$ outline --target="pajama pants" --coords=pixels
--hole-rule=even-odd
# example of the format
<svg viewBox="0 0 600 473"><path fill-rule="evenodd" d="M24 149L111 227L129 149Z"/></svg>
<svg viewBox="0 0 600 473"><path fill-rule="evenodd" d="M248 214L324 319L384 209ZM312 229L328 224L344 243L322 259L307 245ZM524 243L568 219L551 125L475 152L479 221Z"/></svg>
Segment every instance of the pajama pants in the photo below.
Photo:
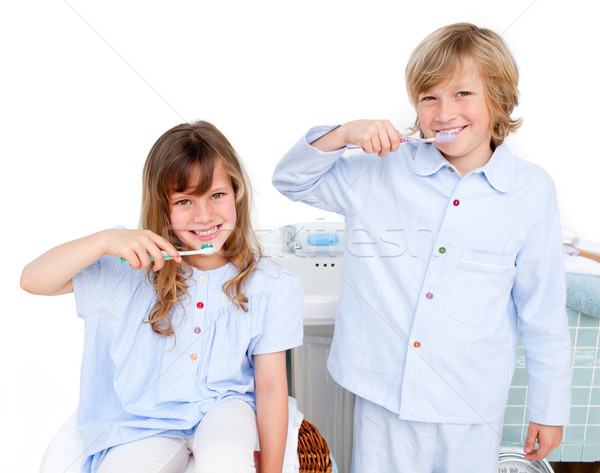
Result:
<svg viewBox="0 0 600 473"><path fill-rule="evenodd" d="M239 400L231 400L218 405L208 412L199 424L194 436L188 438L152 437L113 447L108 451L99 468L98 473L182 473L187 466L190 454L193 453L195 462L195 473L255 473L254 452L257 441L257 432L256 415L250 406Z"/></svg>
<svg viewBox="0 0 600 473"><path fill-rule="evenodd" d="M491 424L441 424L400 420L398 415L378 405L356 396L354 416L354 435L351 473L497 473L499 449L501 436L501 419Z"/></svg>

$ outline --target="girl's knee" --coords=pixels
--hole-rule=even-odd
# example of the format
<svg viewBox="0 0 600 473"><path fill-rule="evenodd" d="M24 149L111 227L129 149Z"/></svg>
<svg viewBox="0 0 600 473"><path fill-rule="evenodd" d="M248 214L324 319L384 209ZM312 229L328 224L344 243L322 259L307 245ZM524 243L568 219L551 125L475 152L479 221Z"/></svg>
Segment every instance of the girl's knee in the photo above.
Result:
<svg viewBox="0 0 600 473"><path fill-rule="evenodd" d="M195 463L195 473L255 473L254 454L254 450L236 445L225 444L221 442L219 445L207 445L199 449L194 453Z"/></svg>

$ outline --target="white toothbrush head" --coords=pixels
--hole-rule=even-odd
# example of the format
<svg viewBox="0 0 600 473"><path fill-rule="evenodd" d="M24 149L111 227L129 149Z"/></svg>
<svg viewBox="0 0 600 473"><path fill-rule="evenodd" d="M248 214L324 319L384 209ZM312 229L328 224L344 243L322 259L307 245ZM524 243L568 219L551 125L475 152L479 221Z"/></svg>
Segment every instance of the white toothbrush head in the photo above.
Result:
<svg viewBox="0 0 600 473"><path fill-rule="evenodd" d="M216 253L216 251L212 244L203 244L199 250L186 251L178 253L182 256L191 255L211 255Z"/></svg>
<svg viewBox="0 0 600 473"><path fill-rule="evenodd" d="M438 132L435 138L435 142L440 143L444 143L454 141L456 138L456 134L452 133Z"/></svg>

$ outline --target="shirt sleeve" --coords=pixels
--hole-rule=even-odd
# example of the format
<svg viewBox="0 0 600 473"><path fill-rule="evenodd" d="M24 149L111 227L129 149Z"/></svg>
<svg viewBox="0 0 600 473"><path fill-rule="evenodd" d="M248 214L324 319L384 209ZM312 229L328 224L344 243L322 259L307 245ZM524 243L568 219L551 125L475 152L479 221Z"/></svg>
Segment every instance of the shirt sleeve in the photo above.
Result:
<svg viewBox="0 0 600 473"><path fill-rule="evenodd" d="M360 187L365 184L366 180L360 178L366 175L372 165L380 159L375 155L367 155L363 153L359 156L342 157L346 148L331 152L323 152L311 146L310 143L336 128L335 126L318 126L310 129L282 158L275 169L272 181L274 187L291 200L303 202L314 207L344 215L355 212L360 203Z"/></svg>
<svg viewBox="0 0 600 473"><path fill-rule="evenodd" d="M303 322L302 318L303 302L303 290L300 280L287 269L281 269L278 276L272 280L272 288L262 299L264 305L259 309L263 312L261 334L250 344L249 351L254 355L278 352L301 345L303 336Z"/></svg>
<svg viewBox="0 0 600 473"><path fill-rule="evenodd" d="M115 285L119 284L119 274L124 275L129 269L128 264L120 264L120 258L107 255L96 261L73 277L73 284L76 306L77 315L82 318L86 318L91 314L97 312L99 302L104 301L111 290Z"/></svg>
<svg viewBox="0 0 600 473"><path fill-rule="evenodd" d="M554 185L549 177L545 176L545 182L531 183L541 200L538 210L533 218L528 236L517 256L517 270L513 291L513 295L518 314L520 335L525 351L528 380L528 406L529 420L544 425L565 425L569 423L571 399L571 346L566 313L566 290L561 232L556 195Z"/></svg>

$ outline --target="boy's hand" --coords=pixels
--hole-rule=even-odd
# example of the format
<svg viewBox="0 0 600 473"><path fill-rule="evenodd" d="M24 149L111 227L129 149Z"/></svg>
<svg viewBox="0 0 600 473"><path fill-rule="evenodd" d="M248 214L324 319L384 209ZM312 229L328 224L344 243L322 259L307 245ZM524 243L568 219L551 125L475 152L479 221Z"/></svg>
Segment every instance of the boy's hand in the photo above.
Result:
<svg viewBox="0 0 600 473"><path fill-rule="evenodd" d="M549 454L561 443L563 435L563 426L553 426L543 425L531 422L529 424L527 437L525 443L524 451L526 454L525 459L532 461L540 460L545 458ZM534 449L536 444L536 440L539 445L539 449Z"/></svg>
<svg viewBox="0 0 600 473"><path fill-rule="evenodd" d="M390 151L396 151L401 143L401 139L402 135L396 130L388 120L357 120L346 123L335 129L311 143L311 146L324 152L329 152L341 149L348 145L356 146L361 148L367 153L376 153L381 157L387 156Z"/></svg>
<svg viewBox="0 0 600 473"><path fill-rule="evenodd" d="M339 129L345 138L346 144L350 144L359 146L367 153L376 153L381 157L387 156L390 151L396 151L401 143L401 139L402 135L393 127L389 120L355 120L342 125Z"/></svg>

